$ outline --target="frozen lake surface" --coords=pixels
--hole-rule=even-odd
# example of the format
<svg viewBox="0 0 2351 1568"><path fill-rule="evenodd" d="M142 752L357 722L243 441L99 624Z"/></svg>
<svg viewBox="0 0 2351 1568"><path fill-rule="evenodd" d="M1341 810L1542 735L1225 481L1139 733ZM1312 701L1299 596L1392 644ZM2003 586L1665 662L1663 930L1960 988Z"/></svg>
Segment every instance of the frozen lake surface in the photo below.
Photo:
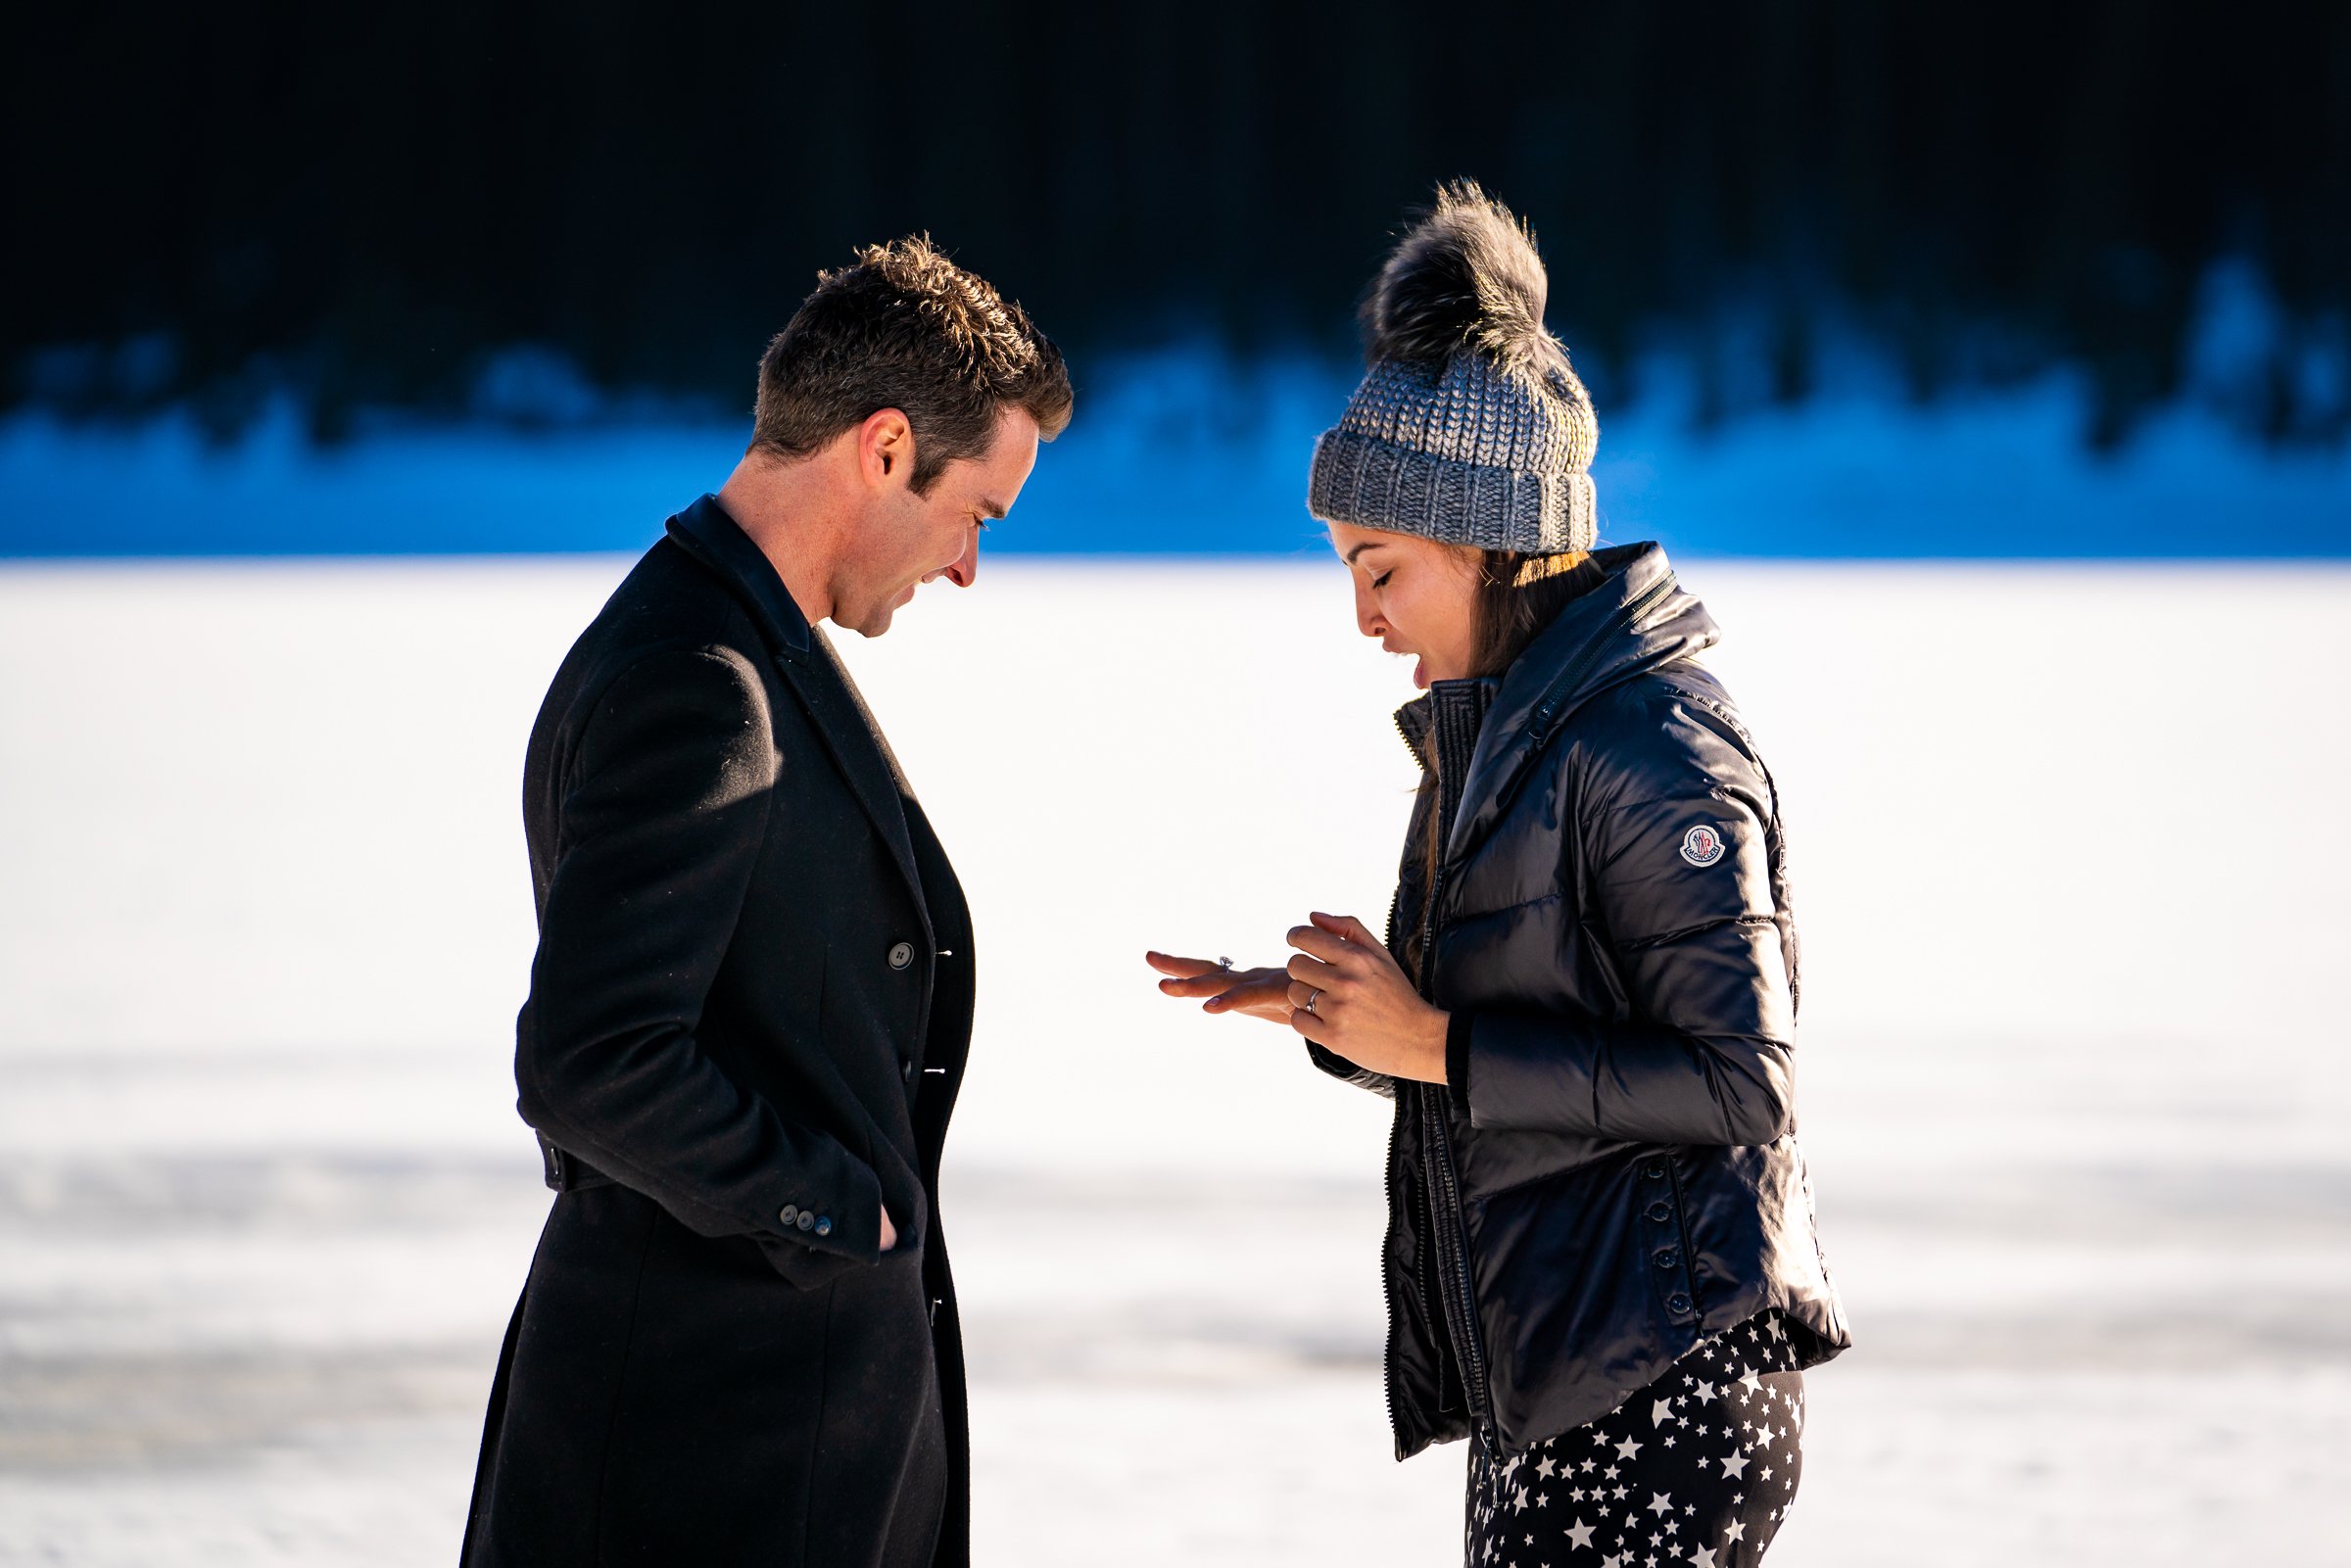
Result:
<svg viewBox="0 0 2351 1568"><path fill-rule="evenodd" d="M1813 1378L1804 1490L1773 1562L1801 1565L2351 1563L2351 1141L2344 1138L2351 852L2338 819L2351 753L2351 567L1748 566L1698 560L1683 573L1727 628L1714 663L1741 697L1788 795L1807 971L1801 1102L1826 1241L1861 1343ZM521 745L546 679L624 559L10 568L0 580L0 1561L147 1567L438 1564L454 1559L490 1367L547 1201L506 1069L532 934L517 811ZM1458 1554L1462 1449L1392 1464L1378 1384L1381 1106L1320 1080L1275 1029L1198 1018L1153 993L1138 954L1151 944L1268 961L1307 908L1381 913L1413 772L1386 720L1405 674L1356 639L1333 565L1026 561L987 568L974 594L930 589L887 641L843 645L964 875L981 924L982 1015L945 1179L970 1324L980 1560L987 1564L1446 1564Z"/></svg>

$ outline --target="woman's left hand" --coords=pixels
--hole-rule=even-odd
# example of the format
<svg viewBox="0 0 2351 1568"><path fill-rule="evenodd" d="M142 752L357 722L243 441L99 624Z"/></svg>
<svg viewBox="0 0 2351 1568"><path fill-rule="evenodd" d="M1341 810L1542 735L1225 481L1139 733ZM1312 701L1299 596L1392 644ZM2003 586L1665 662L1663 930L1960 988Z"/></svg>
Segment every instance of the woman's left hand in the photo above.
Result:
<svg viewBox="0 0 2351 1568"><path fill-rule="evenodd" d="M1362 1068L1396 1078L1441 1083L1446 1080L1446 1042L1449 1014L1424 1001L1387 949L1358 919L1313 913L1309 925L1291 928L1286 940L1300 952L1288 962L1291 1024L1297 1032Z"/></svg>

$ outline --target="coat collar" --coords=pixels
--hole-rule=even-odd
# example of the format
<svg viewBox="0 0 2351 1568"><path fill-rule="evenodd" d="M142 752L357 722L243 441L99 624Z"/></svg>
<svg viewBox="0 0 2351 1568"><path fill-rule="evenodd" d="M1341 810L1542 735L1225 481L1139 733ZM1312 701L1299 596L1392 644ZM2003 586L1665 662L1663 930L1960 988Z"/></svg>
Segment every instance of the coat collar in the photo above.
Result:
<svg viewBox="0 0 2351 1568"><path fill-rule="evenodd" d="M713 495L706 494L665 523L667 536L724 582L757 621L763 633L778 649L804 655L811 650L811 626L763 550L736 523Z"/></svg>
<svg viewBox="0 0 2351 1568"><path fill-rule="evenodd" d="M927 900L910 834L909 810L920 810L891 750L829 641L808 622L766 555L740 528L713 496L705 495L666 523L667 537L725 585L744 606L779 656L776 667L814 722L815 728L928 919Z"/></svg>
<svg viewBox="0 0 2351 1568"><path fill-rule="evenodd" d="M1592 591L1567 603L1504 675L1482 725L1447 847L1457 855L1490 830L1527 769L1570 713L1603 691L1647 672L1699 653L1718 641L1718 628L1698 599L1681 590L1663 550L1652 542L1595 551L1594 558L1607 574Z"/></svg>

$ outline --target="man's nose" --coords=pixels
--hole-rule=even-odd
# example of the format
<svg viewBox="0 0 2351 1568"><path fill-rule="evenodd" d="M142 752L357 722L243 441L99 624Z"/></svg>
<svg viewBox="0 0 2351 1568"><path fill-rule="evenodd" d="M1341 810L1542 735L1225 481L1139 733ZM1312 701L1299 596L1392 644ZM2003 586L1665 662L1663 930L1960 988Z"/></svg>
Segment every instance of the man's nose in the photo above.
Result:
<svg viewBox="0 0 2351 1568"><path fill-rule="evenodd" d="M947 568L945 574L950 582L960 588L969 588L975 583L978 571L980 550L980 530L975 528L961 557Z"/></svg>

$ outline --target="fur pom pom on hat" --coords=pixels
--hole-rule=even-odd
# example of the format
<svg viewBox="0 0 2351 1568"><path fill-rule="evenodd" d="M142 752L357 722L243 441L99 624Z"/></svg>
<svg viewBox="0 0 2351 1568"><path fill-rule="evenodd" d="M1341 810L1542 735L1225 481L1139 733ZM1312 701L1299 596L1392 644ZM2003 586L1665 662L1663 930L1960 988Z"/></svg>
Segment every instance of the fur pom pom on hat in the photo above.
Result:
<svg viewBox="0 0 2351 1568"><path fill-rule="evenodd" d="M1595 495L1588 471L1598 441L1598 420L1562 346L1542 325L1548 278L1526 225L1465 179L1440 186L1433 211L1397 243L1363 307L1368 368L1337 425L1318 440L1310 475L1309 509L1320 520L1411 534L1486 549L1547 554L1590 549L1597 530Z"/></svg>

